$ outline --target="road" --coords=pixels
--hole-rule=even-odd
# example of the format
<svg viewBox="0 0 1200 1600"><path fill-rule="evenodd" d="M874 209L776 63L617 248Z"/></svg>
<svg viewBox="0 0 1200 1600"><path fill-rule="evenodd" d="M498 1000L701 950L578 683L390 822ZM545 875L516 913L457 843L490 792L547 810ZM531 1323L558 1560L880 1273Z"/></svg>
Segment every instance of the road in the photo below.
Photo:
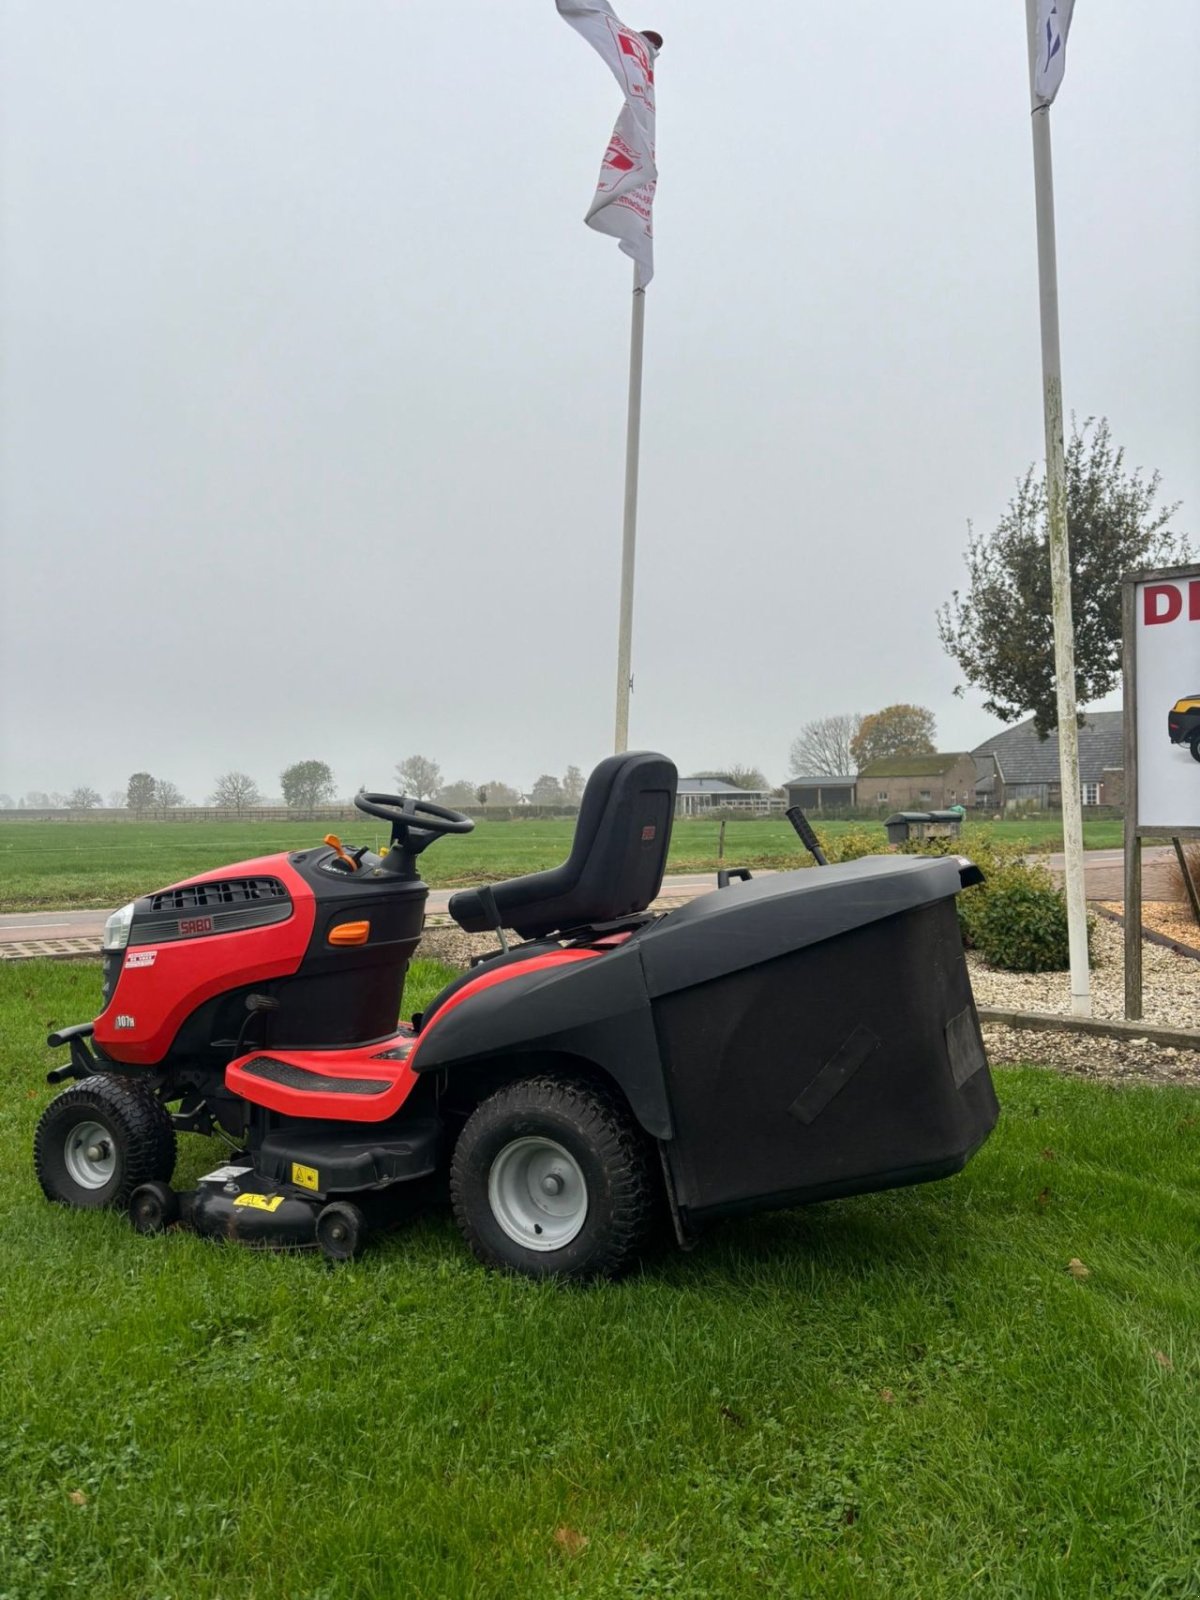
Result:
<svg viewBox="0 0 1200 1600"><path fill-rule="evenodd" d="M34 943L71 944L68 953L78 953L74 942L88 939L98 948L109 910L60 910L0 914L0 960L12 952L12 947ZM699 874L672 874L664 879L660 899L666 901L687 900L714 887L715 873ZM453 889L430 890L427 911L428 916L445 916Z"/></svg>
<svg viewBox="0 0 1200 1600"><path fill-rule="evenodd" d="M0 914L0 960L19 954L57 952L18 949L33 944L61 945L63 954L79 954L81 941L88 940L98 947L108 910L65 910L16 914ZM1123 897L1123 853L1119 848L1087 852L1085 872L1087 899L1095 901L1121 901ZM1175 879L1175 854L1170 846L1150 846L1143 849L1143 891L1145 900L1170 900L1182 898L1182 891ZM660 900L688 900L715 887L715 873L671 874L664 879ZM452 889L430 890L427 912L431 916L445 916ZM1062 853L1039 857L1060 877L1063 866Z"/></svg>

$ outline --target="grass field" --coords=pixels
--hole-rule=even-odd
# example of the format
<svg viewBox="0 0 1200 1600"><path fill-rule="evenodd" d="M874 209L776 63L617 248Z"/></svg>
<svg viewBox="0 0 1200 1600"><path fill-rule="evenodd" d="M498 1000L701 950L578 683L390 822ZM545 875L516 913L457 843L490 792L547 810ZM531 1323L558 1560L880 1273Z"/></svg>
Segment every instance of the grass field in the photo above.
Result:
<svg viewBox="0 0 1200 1600"><path fill-rule="evenodd" d="M471 1264L446 1213L437 1207L345 1269L308 1257L270 1258L180 1235L144 1240L118 1216L66 1212L43 1203L29 1168L32 1125L47 1099L45 1029L92 1015L100 978L95 964L0 966L0 1220L0 1595L6 1600L352 1600L779 1596L898 1600L1063 1596L1171 1600L1200 1595L1200 1278L1200 1094L1073 1082L1033 1069L1001 1072L1002 1125L965 1174L944 1184L724 1224L689 1255L664 1254L622 1284L570 1291L490 1276ZM180 1175L190 1179L220 1159L220 1146L188 1138ZM1084 1280L1064 1270L1076 1256L1091 1270Z"/></svg>
<svg viewBox="0 0 1200 1600"><path fill-rule="evenodd" d="M133 897L234 861L318 843L326 823L168 823L160 822L32 823L0 821L0 910L19 911L52 907L114 907ZM555 865L567 856L573 829L571 820L480 823L469 837L447 839L433 846L422 858L422 872L433 887L491 881ZM797 839L785 820L729 822L725 841L728 863L753 867L787 867L805 860ZM704 871L716 868L718 824L710 821L680 821L674 828L669 868L675 871ZM1061 847L1061 830L1053 820L986 824L1003 837L1027 840L1032 848L1051 850ZM1121 844L1121 822L1102 819L1086 824L1086 843L1093 849ZM345 823L346 836L358 843L386 842L386 827L364 818L362 827ZM863 829L886 841L882 823L827 822L818 828L823 838Z"/></svg>

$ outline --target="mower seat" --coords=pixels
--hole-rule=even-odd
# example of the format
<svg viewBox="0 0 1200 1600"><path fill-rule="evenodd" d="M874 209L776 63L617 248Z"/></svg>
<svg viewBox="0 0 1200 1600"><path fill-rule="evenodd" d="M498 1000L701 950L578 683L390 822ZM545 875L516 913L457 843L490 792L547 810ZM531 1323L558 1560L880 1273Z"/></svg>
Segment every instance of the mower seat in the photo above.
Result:
<svg viewBox="0 0 1200 1600"><path fill-rule="evenodd" d="M562 866L491 886L502 926L513 929L524 938L537 938L561 931L610 922L645 910L660 891L671 834L677 782L677 769L668 758L652 752L632 752L605 758L591 774L583 795L570 855ZM489 932L493 926L475 890L465 890L450 897L449 913L465 932Z"/></svg>

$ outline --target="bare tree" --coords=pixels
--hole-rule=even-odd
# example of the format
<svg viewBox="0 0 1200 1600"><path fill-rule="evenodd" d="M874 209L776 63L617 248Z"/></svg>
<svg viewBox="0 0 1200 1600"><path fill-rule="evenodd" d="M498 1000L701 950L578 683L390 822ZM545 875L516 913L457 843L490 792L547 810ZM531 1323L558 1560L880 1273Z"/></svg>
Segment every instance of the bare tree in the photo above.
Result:
<svg viewBox="0 0 1200 1600"><path fill-rule="evenodd" d="M11 796L3 792L0 796L0 809L14 809L14 802Z"/></svg>
<svg viewBox="0 0 1200 1600"><path fill-rule="evenodd" d="M178 787L168 780L158 779L155 785L155 794L156 804L162 808L175 808L185 804L185 798L182 792Z"/></svg>
<svg viewBox="0 0 1200 1600"><path fill-rule="evenodd" d="M418 799L431 799L442 785L441 767L434 761L422 755L414 754L404 759L395 769L401 792Z"/></svg>
<svg viewBox="0 0 1200 1600"><path fill-rule="evenodd" d="M102 798L99 792L87 786L80 786L73 790L68 797L68 804L71 809L90 809L98 807L102 804Z"/></svg>
<svg viewBox="0 0 1200 1600"><path fill-rule="evenodd" d="M260 793L255 780L245 773L234 770L225 773L218 777L214 790L210 798L213 805L234 810L240 812L257 804L260 799Z"/></svg>
<svg viewBox="0 0 1200 1600"><path fill-rule="evenodd" d="M562 779L562 790L565 802L571 805L579 805L584 790L585 782L581 771L576 765L569 765Z"/></svg>
<svg viewBox="0 0 1200 1600"><path fill-rule="evenodd" d="M816 719L805 724L790 746L789 763L791 774L797 776L850 776L856 771L850 748L858 733L862 718L859 713L844 713Z"/></svg>
<svg viewBox="0 0 1200 1600"><path fill-rule="evenodd" d="M108 792L107 801L109 808L114 809L126 808L127 802L127 791L124 789L116 789Z"/></svg>

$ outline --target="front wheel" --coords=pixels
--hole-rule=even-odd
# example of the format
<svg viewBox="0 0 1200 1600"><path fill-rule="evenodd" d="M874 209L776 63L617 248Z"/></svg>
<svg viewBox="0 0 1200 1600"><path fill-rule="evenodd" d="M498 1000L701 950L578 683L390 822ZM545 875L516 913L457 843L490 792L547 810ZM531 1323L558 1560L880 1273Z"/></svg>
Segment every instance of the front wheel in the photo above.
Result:
<svg viewBox="0 0 1200 1600"><path fill-rule="evenodd" d="M545 1076L513 1082L496 1092L473 1111L456 1144L451 1167L451 1197L456 1220L473 1253L486 1265L535 1277L614 1278L629 1267L650 1231L654 1207L651 1146L618 1097L594 1085Z"/></svg>
<svg viewBox="0 0 1200 1600"><path fill-rule="evenodd" d="M171 1178L176 1156L175 1132L168 1112L158 1099L140 1084L106 1074L95 1074L61 1093L49 1104L38 1123L34 1144L34 1163L39 1183L49 1200L86 1210L126 1205L137 1187L156 1181L165 1183Z"/></svg>
<svg viewBox="0 0 1200 1600"><path fill-rule="evenodd" d="M1190 737L1189 742L1189 746L1193 759L1200 763L1200 729L1197 729Z"/></svg>

